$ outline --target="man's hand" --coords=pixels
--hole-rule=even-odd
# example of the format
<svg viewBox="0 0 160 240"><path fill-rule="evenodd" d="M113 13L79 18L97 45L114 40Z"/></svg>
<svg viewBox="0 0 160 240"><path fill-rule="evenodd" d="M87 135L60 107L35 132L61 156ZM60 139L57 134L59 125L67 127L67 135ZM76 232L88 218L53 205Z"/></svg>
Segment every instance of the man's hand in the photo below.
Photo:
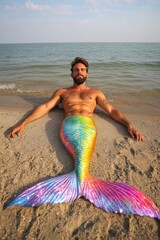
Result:
<svg viewBox="0 0 160 240"><path fill-rule="evenodd" d="M7 137L8 139L9 141L11 137L14 138L15 134L18 136L20 136L24 129L24 125L20 124L22 125L19 125L16 127L12 129L11 133L9 133Z"/></svg>
<svg viewBox="0 0 160 240"><path fill-rule="evenodd" d="M144 137L131 125L128 126L128 130L129 134L133 137L132 138L136 137L136 140L139 141L143 141L144 143Z"/></svg>

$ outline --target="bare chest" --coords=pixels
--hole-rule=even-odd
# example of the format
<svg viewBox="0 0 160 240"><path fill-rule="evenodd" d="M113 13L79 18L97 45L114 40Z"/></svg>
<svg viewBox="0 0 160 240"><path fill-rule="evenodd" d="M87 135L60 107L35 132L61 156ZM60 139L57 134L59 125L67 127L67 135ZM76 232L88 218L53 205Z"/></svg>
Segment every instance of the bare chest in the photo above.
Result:
<svg viewBox="0 0 160 240"><path fill-rule="evenodd" d="M95 99L94 95L88 92L79 92L74 91L72 92L73 91L69 92L63 95L62 97L62 101L65 102L70 102L75 103L73 102L78 102L83 103L81 102L88 103L92 103L96 100Z"/></svg>

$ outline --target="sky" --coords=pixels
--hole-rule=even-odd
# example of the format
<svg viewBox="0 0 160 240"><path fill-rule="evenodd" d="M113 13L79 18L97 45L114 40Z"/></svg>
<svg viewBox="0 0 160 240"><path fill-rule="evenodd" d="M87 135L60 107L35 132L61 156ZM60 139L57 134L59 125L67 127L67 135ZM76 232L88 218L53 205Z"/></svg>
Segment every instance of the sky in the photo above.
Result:
<svg viewBox="0 0 160 240"><path fill-rule="evenodd" d="M78 0L80 1L72 0L67 1L61 0L0 0L0 43L23 43L46 42L160 42L160 0Z"/></svg>

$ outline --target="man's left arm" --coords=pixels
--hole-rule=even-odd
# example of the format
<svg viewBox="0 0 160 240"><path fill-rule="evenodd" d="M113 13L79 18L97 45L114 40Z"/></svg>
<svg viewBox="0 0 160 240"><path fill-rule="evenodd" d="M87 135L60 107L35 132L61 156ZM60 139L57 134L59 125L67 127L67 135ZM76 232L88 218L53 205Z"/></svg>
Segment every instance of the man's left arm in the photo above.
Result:
<svg viewBox="0 0 160 240"><path fill-rule="evenodd" d="M128 120L124 115L123 113L118 110L112 105L109 103L108 102L104 94L100 91L97 96L97 103L104 111L108 113L110 117L121 124L127 128L129 133L133 138L136 137L137 141L144 141L144 138L139 132Z"/></svg>

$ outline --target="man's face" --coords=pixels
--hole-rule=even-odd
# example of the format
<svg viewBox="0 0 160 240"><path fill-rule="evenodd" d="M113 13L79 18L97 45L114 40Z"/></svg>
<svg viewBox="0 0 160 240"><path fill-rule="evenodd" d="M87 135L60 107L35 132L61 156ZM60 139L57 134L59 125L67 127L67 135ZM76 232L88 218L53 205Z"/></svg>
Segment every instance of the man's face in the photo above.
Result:
<svg viewBox="0 0 160 240"><path fill-rule="evenodd" d="M73 79L75 84L79 85L83 84L86 80L88 76L87 69L85 65L81 63L77 63L73 68L73 73L72 71L71 76Z"/></svg>

